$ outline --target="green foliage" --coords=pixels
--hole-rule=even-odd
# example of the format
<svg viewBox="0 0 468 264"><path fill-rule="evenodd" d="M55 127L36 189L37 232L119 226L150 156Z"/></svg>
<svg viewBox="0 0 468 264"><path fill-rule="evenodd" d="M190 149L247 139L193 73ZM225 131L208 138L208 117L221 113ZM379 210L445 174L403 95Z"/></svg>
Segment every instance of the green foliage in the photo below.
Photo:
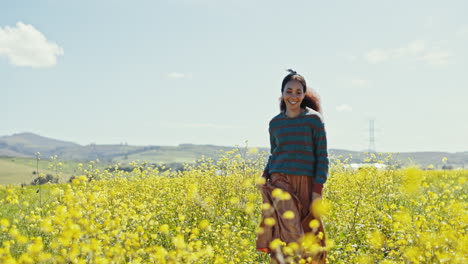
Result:
<svg viewBox="0 0 468 264"><path fill-rule="evenodd" d="M59 179L60 178L55 177L50 174L47 174L45 177L41 176L38 177L34 179L31 183L31 185L42 185L48 183L58 183Z"/></svg>
<svg viewBox="0 0 468 264"><path fill-rule="evenodd" d="M131 163L132 170L100 169L97 162L78 164L77 176L68 184L48 184L41 186L0 186L0 262L15 261L37 263L152 263L269 263L269 256L255 250L256 231L259 223L262 203L257 187L266 154L244 149L237 149L222 154L219 160L203 158L181 171L163 170L145 163ZM329 250L328 263L464 263L467 257L467 212L468 170L446 171L392 168L380 170L369 166L354 171L341 162L332 166L329 179L325 185L323 215ZM284 250L291 250L287 245Z"/></svg>

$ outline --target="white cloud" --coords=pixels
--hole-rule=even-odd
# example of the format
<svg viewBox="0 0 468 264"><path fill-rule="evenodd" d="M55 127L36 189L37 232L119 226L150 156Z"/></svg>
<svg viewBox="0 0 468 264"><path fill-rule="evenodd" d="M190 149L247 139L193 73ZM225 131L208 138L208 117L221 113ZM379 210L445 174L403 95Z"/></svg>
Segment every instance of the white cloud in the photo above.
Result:
<svg viewBox="0 0 468 264"><path fill-rule="evenodd" d="M163 123L161 124L163 127L180 128L204 128L223 129L230 129L247 128L244 126L222 125L220 125L209 123Z"/></svg>
<svg viewBox="0 0 468 264"><path fill-rule="evenodd" d="M389 58L389 52L384 50L383 50L376 49L372 50L366 54L367 61L371 63L377 63L387 61Z"/></svg>
<svg viewBox="0 0 468 264"><path fill-rule="evenodd" d="M444 51L441 51L437 52L431 52L424 55L419 59L423 60L432 65L447 65L449 62L449 58L451 57L450 53Z"/></svg>
<svg viewBox="0 0 468 264"><path fill-rule="evenodd" d="M404 57L410 57L422 53L425 49L425 42L421 40L416 40L409 43L403 47L391 49L376 49L372 50L366 54L366 57L369 63L378 63L401 58Z"/></svg>
<svg viewBox="0 0 468 264"><path fill-rule="evenodd" d="M467 37L468 35L468 24L461 26L459 30L458 30L456 34L457 34L458 37Z"/></svg>
<svg viewBox="0 0 468 264"><path fill-rule="evenodd" d="M368 52L365 56L366 59L369 63L374 64L386 62L392 60L406 59L423 61L431 65L445 65L449 63L449 58L451 57L450 52L441 49L436 47L428 47L425 41L421 40L415 40L402 47L398 48L382 49L374 49Z"/></svg>
<svg viewBox="0 0 468 264"><path fill-rule="evenodd" d="M357 87L363 87L367 86L370 82L371 81L359 78L356 78L351 80L351 85Z"/></svg>
<svg viewBox="0 0 468 264"><path fill-rule="evenodd" d="M352 111L352 107L346 104L344 104L337 106L336 109L338 112L350 112Z"/></svg>
<svg viewBox="0 0 468 264"><path fill-rule="evenodd" d="M63 48L52 42L49 42L43 34L32 26L21 22L17 22L16 27L11 27L7 26L3 28L0 27L0 56L6 56L9 60L11 64L18 66L26 66L36 68L43 68L55 66L57 62L57 56L64 54Z"/></svg>
<svg viewBox="0 0 468 264"><path fill-rule="evenodd" d="M407 46L407 47L403 49L403 52L407 51L409 53L416 53L423 52L425 49L426 44L425 43L423 40L417 40L410 42Z"/></svg>
<svg viewBox="0 0 468 264"><path fill-rule="evenodd" d="M171 79L187 79L192 78L192 74L188 74L176 72L171 72L173 73L169 73L168 76Z"/></svg>

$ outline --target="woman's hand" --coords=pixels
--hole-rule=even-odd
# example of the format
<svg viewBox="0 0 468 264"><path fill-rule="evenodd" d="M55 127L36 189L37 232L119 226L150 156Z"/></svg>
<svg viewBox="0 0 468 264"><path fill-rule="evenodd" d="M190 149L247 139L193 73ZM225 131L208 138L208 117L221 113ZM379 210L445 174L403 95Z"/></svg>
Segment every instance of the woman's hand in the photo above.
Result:
<svg viewBox="0 0 468 264"><path fill-rule="evenodd" d="M313 192L312 193L312 202L313 202L317 199L321 199L322 197L319 193Z"/></svg>

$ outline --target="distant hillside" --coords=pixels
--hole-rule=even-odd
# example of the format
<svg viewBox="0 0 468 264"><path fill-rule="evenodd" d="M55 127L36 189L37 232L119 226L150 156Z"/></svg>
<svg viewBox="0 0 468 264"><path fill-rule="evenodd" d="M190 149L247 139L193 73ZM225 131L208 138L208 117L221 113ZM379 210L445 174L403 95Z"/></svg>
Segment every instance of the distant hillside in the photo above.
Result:
<svg viewBox="0 0 468 264"><path fill-rule="evenodd" d="M124 144L117 145L103 145L93 144L84 146L71 142L63 141L40 136L32 133L20 133L9 136L4 136L0 137L0 156L15 157L34 157L36 152L40 152L43 158L48 158L53 155L57 155L62 160L66 160L87 161L99 159L103 162L117 162L126 163L137 160L155 163L193 163L203 155L210 158L217 159L221 151L226 151L231 150L236 147L207 145L182 144L178 146L132 146ZM425 167L431 164L440 169L444 165L452 165L454 167L468 167L468 151L464 152L453 153L441 152L412 152L392 153L395 162L404 166L413 165L419 165ZM363 152L353 151L338 149L329 149L330 156L343 160L347 158L349 163L362 163L369 159L369 155ZM269 152L269 148L259 148L260 152L264 151ZM448 160L447 164L442 163L444 156ZM380 154L380 160L388 154Z"/></svg>
<svg viewBox="0 0 468 264"><path fill-rule="evenodd" d="M0 137L0 155L5 156L32 157L34 157L37 152L41 152L42 156L49 156L59 152L64 149L79 146L78 144L70 142L62 141L41 136L31 133L19 133L8 136L4 136Z"/></svg>
<svg viewBox="0 0 468 264"><path fill-rule="evenodd" d="M43 158L48 158L56 154L61 160L71 160L86 161L99 159L104 162L129 162L137 160L158 163L191 163L200 158L202 155L216 159L221 151L226 151L231 150L235 147L208 145L181 144L178 146L133 146L124 144L106 145L91 144L84 146L75 143L47 138L31 133L21 133L8 136L4 136L0 137L0 156L13 157L35 157L36 152L40 152Z"/></svg>
<svg viewBox="0 0 468 264"><path fill-rule="evenodd" d="M209 158L218 159L220 152L232 150L234 147L219 146L211 145L180 144L179 146L157 146L147 147L141 151L130 152L127 154L112 157L112 161L126 162L135 160L146 161L154 163L162 163L166 164L171 163L192 163L202 156Z"/></svg>
<svg viewBox="0 0 468 264"><path fill-rule="evenodd" d="M454 168L468 168L468 151L463 152L452 153L444 152L404 152L382 153L373 153L377 156L377 160L383 160L389 155L391 155L393 164L397 164L403 166L414 166L428 167L430 164L439 169L445 166L451 166ZM330 149L329 152L331 156L338 157L343 160L349 157L348 163L362 163L367 160L370 160L371 154L364 152L352 151L337 149ZM442 160L447 157L447 161L445 164Z"/></svg>

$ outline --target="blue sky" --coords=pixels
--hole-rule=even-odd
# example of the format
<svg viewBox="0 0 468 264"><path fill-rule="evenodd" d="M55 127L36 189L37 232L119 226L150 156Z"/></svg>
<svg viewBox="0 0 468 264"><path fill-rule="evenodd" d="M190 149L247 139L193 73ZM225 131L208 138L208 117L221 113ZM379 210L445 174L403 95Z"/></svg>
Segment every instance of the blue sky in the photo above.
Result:
<svg viewBox="0 0 468 264"><path fill-rule="evenodd" d="M165 0L153 1L62 1L20 1L0 1L0 113L1 119L0 136L27 131L54 138L85 144L109 144L126 142L133 145L176 145L182 143L226 145L243 145L246 139L251 146L268 146L268 122L279 110L280 84L287 68L296 69L321 96L330 148L365 150L369 145L369 119L375 119L375 143L377 151L468 151L468 145L468 28L468 1L376 1L368 0L346 1Z"/></svg>

